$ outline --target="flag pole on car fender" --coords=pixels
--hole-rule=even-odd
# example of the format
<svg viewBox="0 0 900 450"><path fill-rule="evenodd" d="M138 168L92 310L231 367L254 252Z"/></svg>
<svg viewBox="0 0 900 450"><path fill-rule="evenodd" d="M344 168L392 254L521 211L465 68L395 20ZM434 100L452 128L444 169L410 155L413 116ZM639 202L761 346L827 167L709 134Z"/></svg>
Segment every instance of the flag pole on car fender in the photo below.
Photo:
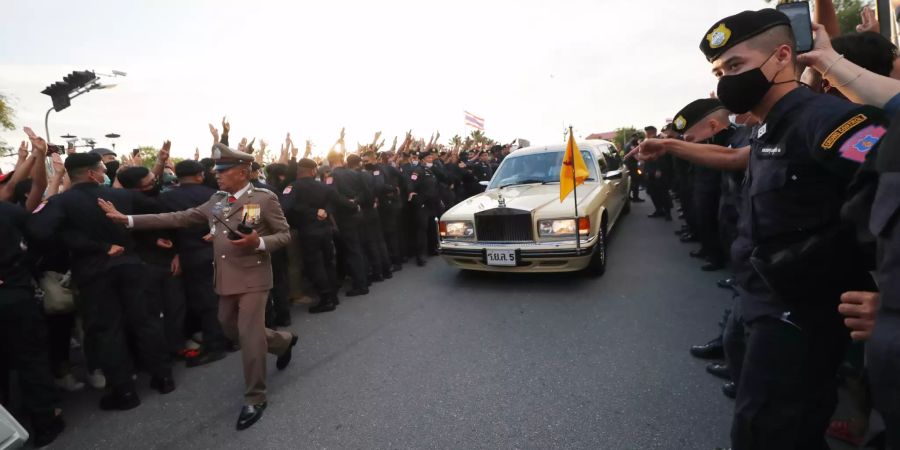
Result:
<svg viewBox="0 0 900 450"><path fill-rule="evenodd" d="M575 152L578 151L574 139L573 128L570 124L569 129L569 139L572 143L571 148L572 153L570 161L573 181L573 194L575 214L575 228L576 250L580 252L580 226L578 212L577 183L575 159ZM566 153L568 154L568 148Z"/></svg>

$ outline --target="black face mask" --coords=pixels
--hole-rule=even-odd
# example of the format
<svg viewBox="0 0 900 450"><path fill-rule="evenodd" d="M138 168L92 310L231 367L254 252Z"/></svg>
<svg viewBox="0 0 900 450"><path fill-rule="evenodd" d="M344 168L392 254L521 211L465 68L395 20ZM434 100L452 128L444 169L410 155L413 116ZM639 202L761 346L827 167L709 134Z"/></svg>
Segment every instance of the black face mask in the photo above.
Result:
<svg viewBox="0 0 900 450"><path fill-rule="evenodd" d="M120 161L112 161L105 163L106 173L111 179L115 179L117 171L120 166Z"/></svg>
<svg viewBox="0 0 900 450"><path fill-rule="evenodd" d="M366 170L372 172L376 171L378 170L378 166L375 164L366 164L365 167Z"/></svg>
<svg viewBox="0 0 900 450"><path fill-rule="evenodd" d="M761 68L775 55L774 51L765 62L756 68L736 75L724 76L719 79L717 91L717 95L727 109L734 114L743 114L748 112L760 102L774 85L795 82L795 80L776 83L774 81L778 74L771 80L767 79Z"/></svg>

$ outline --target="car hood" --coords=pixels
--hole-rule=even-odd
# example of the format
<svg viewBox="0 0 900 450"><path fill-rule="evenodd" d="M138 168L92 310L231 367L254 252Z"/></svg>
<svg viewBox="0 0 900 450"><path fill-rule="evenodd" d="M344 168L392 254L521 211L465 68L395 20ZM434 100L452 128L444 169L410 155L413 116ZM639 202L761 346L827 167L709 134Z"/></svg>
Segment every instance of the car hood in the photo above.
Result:
<svg viewBox="0 0 900 450"><path fill-rule="evenodd" d="M535 184L509 187L501 190L494 189L467 199L445 213L443 219L463 219L470 218L474 214L482 211L499 207L500 203L499 199L501 195L507 208L517 209L534 212L541 217L561 217L572 216L574 209L574 196L570 194L562 203L559 199L560 189L559 184L539 185ZM579 205L584 204L598 191L600 183L587 183L578 187L578 197Z"/></svg>

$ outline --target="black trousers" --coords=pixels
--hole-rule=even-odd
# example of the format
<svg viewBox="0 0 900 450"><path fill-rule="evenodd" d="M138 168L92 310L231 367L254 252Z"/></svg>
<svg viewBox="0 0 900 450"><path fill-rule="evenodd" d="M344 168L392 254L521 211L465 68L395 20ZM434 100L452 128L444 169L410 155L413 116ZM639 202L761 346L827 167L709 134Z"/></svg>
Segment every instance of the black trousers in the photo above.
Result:
<svg viewBox="0 0 900 450"><path fill-rule="evenodd" d="M724 262L725 258L725 253L722 247L718 221L720 192L716 190L694 189L693 196L693 208L696 215L697 231L703 250L709 260L713 262Z"/></svg>
<svg viewBox="0 0 900 450"><path fill-rule="evenodd" d="M134 338L143 367L153 376L171 376L171 365L166 349L166 338L158 304L148 302L144 292L144 285L147 281L144 275L145 265L128 264L114 267L104 274L79 285L85 306L85 328L98 336L100 363L110 387L115 390L131 390L135 386L131 377L134 371L126 339L126 331L130 331Z"/></svg>
<svg viewBox="0 0 900 450"><path fill-rule="evenodd" d="M639 197L640 188L642 183L640 174L638 176L636 172L636 168L630 171L630 195L632 199L638 199Z"/></svg>
<svg viewBox="0 0 900 450"><path fill-rule="evenodd" d="M837 385L835 376L849 342L849 332L835 308L834 313L820 308L816 317L801 318L793 315L785 319L766 317L745 324L749 332L746 347L746 353L739 383L731 434L733 450L757 449L774 450L828 449L824 436L837 403Z"/></svg>
<svg viewBox="0 0 900 450"><path fill-rule="evenodd" d="M300 234L300 243L302 250L304 273L316 289L320 301L326 301L336 293L338 287L335 262L335 252L332 233L314 233L308 235Z"/></svg>
<svg viewBox="0 0 900 450"><path fill-rule="evenodd" d="M339 250L340 261L344 274L350 277L353 289L364 289L368 288L366 259L363 253L362 242L360 237L361 231L357 224L349 224L338 222L339 231L335 236L335 242Z"/></svg>
<svg viewBox="0 0 900 450"><path fill-rule="evenodd" d="M663 178L654 178L654 174L648 172L647 185L646 190L652 201L657 212L670 212L672 208L672 201L671 196L668 191L668 182Z"/></svg>
<svg viewBox="0 0 900 450"><path fill-rule="evenodd" d="M182 280L186 297L186 304L189 311L198 318L203 338L204 349L208 351L220 351L225 350L228 343L218 319L218 310L219 298L215 291L214 282L214 271L212 260L196 259L191 259L189 264L182 266Z"/></svg>
<svg viewBox="0 0 900 450"><path fill-rule="evenodd" d="M271 296L273 301L273 312L276 318L290 317L291 302L289 297L290 287L288 276L288 265L289 263L287 249L283 248L271 253L271 257L273 274L273 288L271 292Z"/></svg>
<svg viewBox="0 0 900 450"><path fill-rule="evenodd" d="M369 273L375 276L379 276L390 273L391 263L384 240L378 210L373 208L373 209L363 211L364 223L361 235L364 250L368 264Z"/></svg>
<svg viewBox="0 0 900 450"><path fill-rule="evenodd" d="M723 343L726 359L729 369L732 381L739 386L741 372L743 368L746 351L746 333L743 323L743 315L739 297L734 299L734 304L729 315L728 315L723 333Z"/></svg>
<svg viewBox="0 0 900 450"><path fill-rule="evenodd" d="M144 292L147 297L146 304L155 304L159 306L163 315L163 321L166 338L166 350L174 355L184 348L185 334L184 324L186 312L186 303L183 284L180 278L172 275L169 267L164 267L147 264L145 268L145 275Z"/></svg>
<svg viewBox="0 0 900 450"><path fill-rule="evenodd" d="M64 314L45 314L48 336L48 346L51 369L54 376L58 378L70 372L70 348L73 329L75 322L75 313L68 313Z"/></svg>
<svg viewBox="0 0 900 450"><path fill-rule="evenodd" d="M5 368L19 371L18 381L24 410L34 421L52 414L58 401L57 392L51 372L48 351L47 331L44 318L31 288L0 287L0 357ZM5 394L8 388L5 382L1 389ZM7 370L3 370L4 380L8 381Z"/></svg>
<svg viewBox="0 0 900 450"><path fill-rule="evenodd" d="M392 264L401 265L403 261L403 253L400 246L399 233L399 220L403 212L402 208L399 208L393 204L388 205L383 205L384 207L379 209L383 236L386 248Z"/></svg>
<svg viewBox="0 0 900 450"><path fill-rule="evenodd" d="M422 260L429 253L433 253L437 251L437 233L435 221L435 209L432 202L419 203L414 201L411 205L413 209L412 225L415 235L415 255L418 260Z"/></svg>

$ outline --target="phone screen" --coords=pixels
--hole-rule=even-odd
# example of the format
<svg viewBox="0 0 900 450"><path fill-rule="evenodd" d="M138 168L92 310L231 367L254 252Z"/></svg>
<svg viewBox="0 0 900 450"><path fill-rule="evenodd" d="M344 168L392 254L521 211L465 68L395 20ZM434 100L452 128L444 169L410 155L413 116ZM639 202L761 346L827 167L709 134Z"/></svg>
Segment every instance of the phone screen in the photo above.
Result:
<svg viewBox="0 0 900 450"><path fill-rule="evenodd" d="M798 54L808 52L813 49L813 40L810 7L808 1L797 1L799 2L786 3L778 5L777 9L787 15L791 22L791 25L796 42L796 50Z"/></svg>

